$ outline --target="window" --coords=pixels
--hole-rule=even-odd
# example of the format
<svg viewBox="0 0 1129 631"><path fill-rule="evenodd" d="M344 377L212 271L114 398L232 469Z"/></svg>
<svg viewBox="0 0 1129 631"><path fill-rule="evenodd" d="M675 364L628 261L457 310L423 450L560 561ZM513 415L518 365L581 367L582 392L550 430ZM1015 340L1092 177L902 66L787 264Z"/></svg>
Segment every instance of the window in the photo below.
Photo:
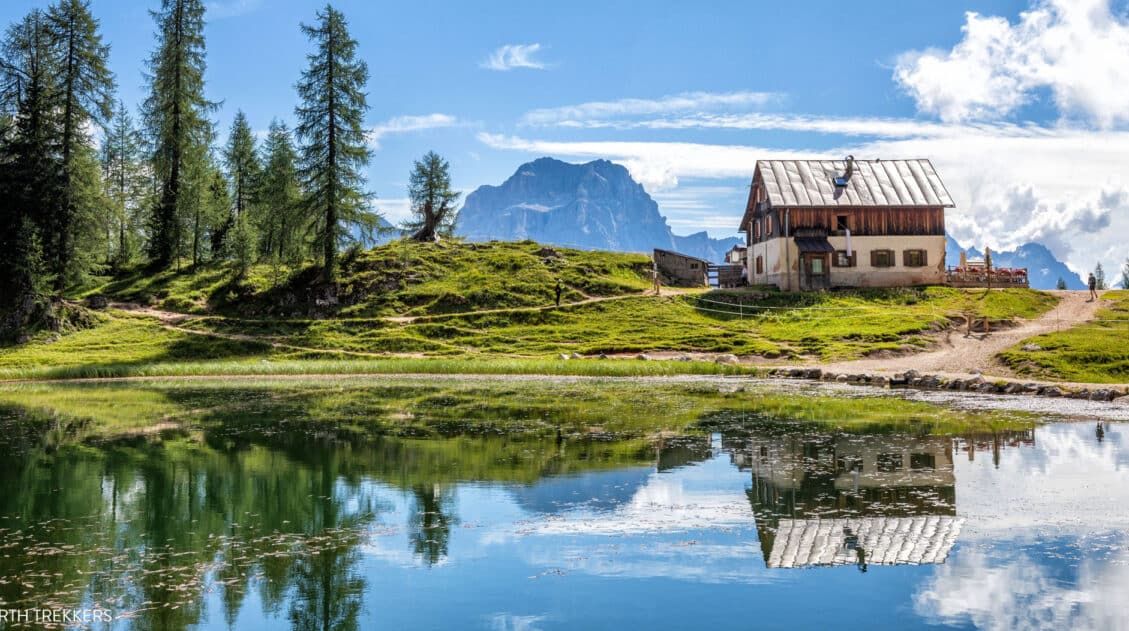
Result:
<svg viewBox="0 0 1129 631"><path fill-rule="evenodd" d="M891 250L885 249L887 250L871 250L871 267L892 267L895 265L894 252Z"/></svg>
<svg viewBox="0 0 1129 631"><path fill-rule="evenodd" d="M689 265L690 269L698 269L698 263L694 262L691 262Z"/></svg>
<svg viewBox="0 0 1129 631"><path fill-rule="evenodd" d="M936 459L934 454L926 453L910 453L910 468L913 470L936 469Z"/></svg>
<svg viewBox="0 0 1129 631"><path fill-rule="evenodd" d="M833 266L836 267L855 267L857 263L857 251L852 251L849 257L845 250L837 250L832 260Z"/></svg>
<svg viewBox="0 0 1129 631"><path fill-rule="evenodd" d="M895 472L903 469L903 459L902 454L898 453L877 454L877 470L880 472Z"/></svg>
<svg viewBox="0 0 1129 631"><path fill-rule="evenodd" d="M911 249L903 251L903 265L907 267L923 267L927 265L927 260L926 251L922 249Z"/></svg>
<svg viewBox="0 0 1129 631"><path fill-rule="evenodd" d="M755 274L764 274L763 256L757 256L755 263Z"/></svg>
<svg viewBox="0 0 1129 631"><path fill-rule="evenodd" d="M761 222L758 218L754 223L754 231L755 239L758 240L761 238Z"/></svg>
<svg viewBox="0 0 1129 631"><path fill-rule="evenodd" d="M771 236L773 233L773 217L770 215L765 218L766 225L765 230L765 236Z"/></svg>
<svg viewBox="0 0 1129 631"><path fill-rule="evenodd" d="M836 220L836 231L840 233L846 232L849 228L848 219L848 215L837 215Z"/></svg>

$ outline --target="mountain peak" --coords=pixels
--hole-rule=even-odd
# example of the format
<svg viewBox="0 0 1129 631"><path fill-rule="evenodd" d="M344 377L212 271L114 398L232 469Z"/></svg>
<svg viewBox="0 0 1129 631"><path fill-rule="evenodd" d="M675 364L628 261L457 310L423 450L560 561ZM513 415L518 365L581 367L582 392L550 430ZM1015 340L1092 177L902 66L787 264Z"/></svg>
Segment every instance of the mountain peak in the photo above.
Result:
<svg viewBox="0 0 1129 631"><path fill-rule="evenodd" d="M688 241L673 234L655 202L624 166L604 159L599 159L580 164L566 162L550 157L542 157L523 164L499 186L483 185L468 195L457 219L456 232L472 240L509 240L532 239L543 242L582 248L648 252L654 248L677 249L691 255L718 261L737 239L711 239L703 233Z"/></svg>

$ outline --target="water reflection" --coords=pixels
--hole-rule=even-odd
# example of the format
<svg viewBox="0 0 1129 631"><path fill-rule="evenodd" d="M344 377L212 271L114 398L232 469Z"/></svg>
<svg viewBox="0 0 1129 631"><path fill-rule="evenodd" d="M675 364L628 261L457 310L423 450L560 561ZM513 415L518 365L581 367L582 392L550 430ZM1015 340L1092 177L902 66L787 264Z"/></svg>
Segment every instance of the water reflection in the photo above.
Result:
<svg viewBox="0 0 1129 631"><path fill-rule="evenodd" d="M0 596L3 607L104 606L116 613L116 628L259 628L342 629L414 627L680 627L748 620L767 626L827 626L826 612L891 628L941 623L955 626L1113 628L1129 625L1115 595L1128 586L1129 464L1120 425L1054 424L1032 430L946 437L919 432L849 433L733 413L720 432L710 411L690 433L630 434L454 431L424 439L380 434L346 423L311 422L306 407L292 398L283 403L212 414L205 423L89 441L81 421L40 409L0 408L0 442L8 456L0 464Z"/></svg>

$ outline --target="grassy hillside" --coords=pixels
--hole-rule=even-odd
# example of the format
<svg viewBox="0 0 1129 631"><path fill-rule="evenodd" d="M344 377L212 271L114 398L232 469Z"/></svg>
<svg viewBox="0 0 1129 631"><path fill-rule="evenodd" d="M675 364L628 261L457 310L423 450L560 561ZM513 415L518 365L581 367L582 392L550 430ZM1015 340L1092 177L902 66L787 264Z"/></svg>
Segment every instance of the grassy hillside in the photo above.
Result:
<svg viewBox="0 0 1129 631"><path fill-rule="evenodd" d="M1129 381L1129 291L1112 291L1104 294L1103 298L1112 301L1112 305L1097 312L1095 321L1068 329L1031 338L1001 354L1001 359L1018 373L1036 377L1095 383L1124 383Z"/></svg>
<svg viewBox="0 0 1129 631"><path fill-rule="evenodd" d="M0 375L15 376L160 374L199 374L203 372L302 372L302 361L314 373L330 368L363 373L367 361L372 372L407 369L435 372L417 364L428 358L444 358L446 371L487 370L485 363L511 361L508 371L541 371L608 375L604 367L561 366L558 355L725 353L768 357L838 359L883 352L914 352L930 345L930 333L950 326L965 313L998 321L1037 316L1057 303L1051 295L1028 290L968 291L940 287L794 294L760 291L694 291L656 296L648 295L649 258L641 255L545 248L532 242L475 244L459 242L437 244L395 243L344 257L337 305L314 317L307 316L314 275L312 269L289 270L260 266L240 280L227 268L209 268L195 273L138 274L99 285L77 295L98 293L188 315L162 320L112 308L106 312L103 325L54 340L0 349ZM618 374L663 374L697 371L684 361L660 368L656 362L633 362L614 371ZM566 285L561 308L551 305L557 279Z"/></svg>
<svg viewBox="0 0 1129 631"><path fill-rule="evenodd" d="M650 264L648 256L638 254L586 251L544 246L530 241L473 243L456 240L437 243L395 242L369 250L348 252L341 261L337 316L348 317L437 314L545 305L553 300L557 279L564 284L563 302L574 302L585 298L637 293L650 286ZM76 296L103 294L121 301L136 302L171 311L195 314L213 313L249 316L305 316L310 310L309 292L315 286L317 268L294 268L261 264L253 267L244 279L236 279L229 266L212 266L196 271L169 271L153 274L140 270L125 277L81 289Z"/></svg>

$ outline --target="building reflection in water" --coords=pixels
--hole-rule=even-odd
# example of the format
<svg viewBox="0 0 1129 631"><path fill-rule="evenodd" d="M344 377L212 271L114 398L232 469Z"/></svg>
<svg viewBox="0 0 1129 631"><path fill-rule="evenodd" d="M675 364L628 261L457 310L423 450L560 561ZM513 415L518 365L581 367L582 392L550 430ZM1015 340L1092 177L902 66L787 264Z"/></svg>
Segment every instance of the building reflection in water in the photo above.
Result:
<svg viewBox="0 0 1129 631"><path fill-rule="evenodd" d="M784 431L729 437L725 445L737 467L752 474L752 483L747 492L754 513L763 557L768 568L796 568L818 566L855 565L864 573L871 565L943 564L959 535L962 519L957 515L953 459L955 452L966 451L971 459L977 450L992 450L996 459L1002 446L1034 443L1032 431L1002 433L959 439L932 436L817 434Z"/></svg>

